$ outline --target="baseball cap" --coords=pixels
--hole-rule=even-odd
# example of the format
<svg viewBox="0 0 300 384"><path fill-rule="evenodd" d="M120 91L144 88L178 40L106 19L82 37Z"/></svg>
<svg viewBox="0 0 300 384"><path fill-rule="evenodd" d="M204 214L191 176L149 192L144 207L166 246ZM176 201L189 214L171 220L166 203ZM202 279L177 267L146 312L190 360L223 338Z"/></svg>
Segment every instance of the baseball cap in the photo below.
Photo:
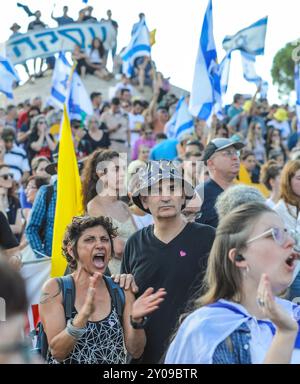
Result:
<svg viewBox="0 0 300 384"><path fill-rule="evenodd" d="M234 141L230 139L224 138L217 138L209 142L204 151L203 159L206 166L207 164L207 160L215 153L223 150L227 148L232 146L236 149L238 150L242 149L245 145L242 142L238 141Z"/></svg>
<svg viewBox="0 0 300 384"><path fill-rule="evenodd" d="M141 201L140 197L142 192L148 190L152 186L164 179L181 181L184 191L186 200L190 200L194 194L194 189L190 183L184 180L181 173L172 161L162 160L158 161L149 161L146 167L140 169L136 175L136 188L132 195L132 199L135 205L136 205L145 212L150 213L149 209L145 209ZM183 204L182 209L186 206Z"/></svg>

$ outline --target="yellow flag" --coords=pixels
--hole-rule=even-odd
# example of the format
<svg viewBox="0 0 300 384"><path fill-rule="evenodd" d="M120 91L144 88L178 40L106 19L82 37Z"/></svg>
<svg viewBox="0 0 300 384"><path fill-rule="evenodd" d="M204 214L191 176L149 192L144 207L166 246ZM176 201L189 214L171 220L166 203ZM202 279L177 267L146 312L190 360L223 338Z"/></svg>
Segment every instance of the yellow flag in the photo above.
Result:
<svg viewBox="0 0 300 384"><path fill-rule="evenodd" d="M52 250L52 260L51 277L63 276L66 268L66 261L62 254L62 242L66 228L72 221L73 216L79 215L83 213L81 183L73 141L70 123L66 108L64 105L63 123L62 124L58 158L58 169L57 173L58 177L57 184L57 198L55 214Z"/></svg>
<svg viewBox="0 0 300 384"><path fill-rule="evenodd" d="M150 32L150 37L149 35L150 41L150 45L153 46L156 42L156 29L155 29L151 31Z"/></svg>

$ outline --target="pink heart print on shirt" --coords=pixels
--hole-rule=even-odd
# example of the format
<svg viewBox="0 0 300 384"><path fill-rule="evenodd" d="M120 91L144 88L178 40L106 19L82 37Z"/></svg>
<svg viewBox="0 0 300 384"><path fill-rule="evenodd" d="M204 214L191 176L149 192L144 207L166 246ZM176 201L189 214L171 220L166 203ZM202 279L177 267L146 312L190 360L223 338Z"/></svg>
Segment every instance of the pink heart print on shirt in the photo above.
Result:
<svg viewBox="0 0 300 384"><path fill-rule="evenodd" d="M185 257L187 254L185 251L181 250L180 251L180 255L181 257Z"/></svg>

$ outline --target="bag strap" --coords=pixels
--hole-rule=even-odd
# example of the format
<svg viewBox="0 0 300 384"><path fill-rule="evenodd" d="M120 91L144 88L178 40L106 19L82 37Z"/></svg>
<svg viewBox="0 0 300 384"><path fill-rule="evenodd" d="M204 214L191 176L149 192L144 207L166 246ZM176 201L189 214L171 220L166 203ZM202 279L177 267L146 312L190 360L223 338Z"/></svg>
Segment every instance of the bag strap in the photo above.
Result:
<svg viewBox="0 0 300 384"><path fill-rule="evenodd" d="M125 303L125 295L123 289L116 283L111 279L113 278L104 275L103 277L106 283L110 295L112 299L113 304L115 307L120 320L122 323L122 319Z"/></svg>
<svg viewBox="0 0 300 384"><path fill-rule="evenodd" d="M59 284L62 291L63 299L63 303L66 319L69 320L72 316L72 311L74 307L75 301L75 288L74 281L71 275L67 275L62 277L57 278L57 280Z"/></svg>

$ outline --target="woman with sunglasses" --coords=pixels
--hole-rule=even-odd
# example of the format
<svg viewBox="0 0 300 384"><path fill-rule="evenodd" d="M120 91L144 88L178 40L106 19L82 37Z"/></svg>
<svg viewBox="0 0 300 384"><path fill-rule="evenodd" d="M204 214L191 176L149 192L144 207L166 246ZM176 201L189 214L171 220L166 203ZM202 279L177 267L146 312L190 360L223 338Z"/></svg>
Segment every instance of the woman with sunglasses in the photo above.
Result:
<svg viewBox="0 0 300 384"><path fill-rule="evenodd" d="M32 133L29 137L28 154L29 159L30 163L35 156L44 156L51 160L52 160L52 154L55 150L57 145L53 137L50 133L50 131L44 115L39 115L32 119L31 125L31 129Z"/></svg>
<svg viewBox="0 0 300 384"><path fill-rule="evenodd" d="M15 184L13 179L13 175L9 167L4 164L0 164L0 210L6 215L12 231L16 235L17 239L21 234L23 227L22 219L19 200L16 196L15 191Z"/></svg>
<svg viewBox="0 0 300 384"><path fill-rule="evenodd" d="M300 344L299 331L300 307L289 301L276 297L286 290L292 279L297 254L294 250L294 241L288 234L280 217L264 204L255 202L242 205L234 210L220 221L208 261L208 266L204 281L203 293L196 302L197 309L187 317L181 325L167 352L166 363L248 364L261 363L300 363Z"/></svg>

